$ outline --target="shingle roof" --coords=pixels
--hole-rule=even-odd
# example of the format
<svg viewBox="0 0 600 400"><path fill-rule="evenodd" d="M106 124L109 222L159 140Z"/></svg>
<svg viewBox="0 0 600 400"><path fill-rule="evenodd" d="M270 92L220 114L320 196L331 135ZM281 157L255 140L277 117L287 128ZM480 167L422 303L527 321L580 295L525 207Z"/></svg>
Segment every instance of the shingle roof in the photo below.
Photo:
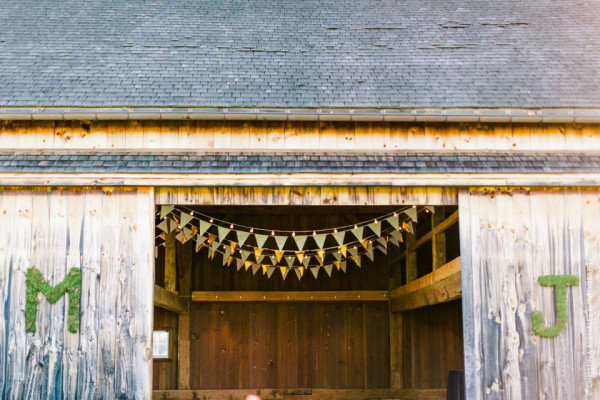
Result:
<svg viewBox="0 0 600 400"><path fill-rule="evenodd" d="M0 106L103 106L296 107L405 108L434 107L600 107L600 26L597 17L600 6L597 0L535 0L512 1L482 0L283 0L279 1L149 0L25 0L4 2L0 8Z"/></svg>
<svg viewBox="0 0 600 400"><path fill-rule="evenodd" d="M223 173L428 173L589 173L600 172L600 153L586 153L476 152L344 152L338 153L316 152L287 152L283 153L265 152L158 152L136 151L45 151L35 154L23 151L1 151L0 156L0 172L85 173L105 173L110 172L133 173L179 173L200 174Z"/></svg>

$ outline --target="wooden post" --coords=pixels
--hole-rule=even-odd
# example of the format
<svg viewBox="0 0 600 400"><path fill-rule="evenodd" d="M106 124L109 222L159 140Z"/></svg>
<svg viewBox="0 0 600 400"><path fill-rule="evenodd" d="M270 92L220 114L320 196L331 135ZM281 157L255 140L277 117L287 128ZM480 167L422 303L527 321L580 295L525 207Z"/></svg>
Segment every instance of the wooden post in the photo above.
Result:
<svg viewBox="0 0 600 400"><path fill-rule="evenodd" d="M414 234L407 234L406 237L406 273L406 283L409 283L417 278L417 255L415 245L416 240Z"/></svg>
<svg viewBox="0 0 600 400"><path fill-rule="evenodd" d="M176 289L176 241L175 234L171 233L166 236L165 249L165 263L164 284L164 288L169 291L174 292Z"/></svg>
<svg viewBox="0 0 600 400"><path fill-rule="evenodd" d="M188 245L182 247L181 267L179 270L179 291L180 297L184 306L184 312L178 315L178 334L177 349L178 353L177 378L177 388L181 390L186 390L190 389L190 315L191 289L191 272L193 261L193 246Z"/></svg>
<svg viewBox="0 0 600 400"><path fill-rule="evenodd" d="M403 344L403 328L402 324L403 320L403 313L399 312L390 312L389 316L390 320L389 327L390 325L390 388L403 388L403 360L402 356Z"/></svg>
<svg viewBox="0 0 600 400"><path fill-rule="evenodd" d="M446 235L444 231L440 233L434 233L432 237L432 249L433 271L442 266L446 264ZM444 206L435 207L435 212L431 218L432 231L434 232L436 227L445 220Z"/></svg>

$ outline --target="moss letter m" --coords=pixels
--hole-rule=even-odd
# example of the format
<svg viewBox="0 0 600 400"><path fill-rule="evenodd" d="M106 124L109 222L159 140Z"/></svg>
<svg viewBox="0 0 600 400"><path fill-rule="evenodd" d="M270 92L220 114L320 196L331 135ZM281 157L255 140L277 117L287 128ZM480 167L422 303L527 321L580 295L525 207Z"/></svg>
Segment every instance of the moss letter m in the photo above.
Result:
<svg viewBox="0 0 600 400"><path fill-rule="evenodd" d="M79 318L81 287L81 272L79 268L73 268L69 270L64 280L55 286L50 286L40 271L33 267L28 269L26 277L26 308L25 312L26 326L26 331L32 333L36 331L36 318L38 302L38 293L42 293L51 304L55 303L66 293L68 293L68 314L67 323L69 332L76 333L79 327Z"/></svg>

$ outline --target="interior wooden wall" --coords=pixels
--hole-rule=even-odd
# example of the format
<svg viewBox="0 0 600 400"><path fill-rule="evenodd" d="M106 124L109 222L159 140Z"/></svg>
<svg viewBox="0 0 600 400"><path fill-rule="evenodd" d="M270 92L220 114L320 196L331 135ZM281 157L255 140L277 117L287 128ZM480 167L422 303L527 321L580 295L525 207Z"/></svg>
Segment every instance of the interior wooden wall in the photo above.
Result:
<svg viewBox="0 0 600 400"><path fill-rule="evenodd" d="M512 150L579 150L600 149L600 125L512 123L377 122L242 121L149 121L0 121L0 148L109 149L250 149L282 149L407 150L416 149L449 150L497 149Z"/></svg>
<svg viewBox="0 0 600 400"><path fill-rule="evenodd" d="M461 300L455 300L450 302L424 308L402 312L403 338L402 342L403 376L404 387L417 389L436 388L445 388L449 370L464 370L462 318Z"/></svg>
<svg viewBox="0 0 600 400"><path fill-rule="evenodd" d="M191 389L280 388L389 388L389 367L388 306L386 302L363 303L197 303L192 305L191 346Z"/></svg>
<svg viewBox="0 0 600 400"><path fill-rule="evenodd" d="M154 307L154 330L167 330L170 334L169 355L171 356L167 359L153 359L153 389L170 390L177 389L177 349L176 345L178 322L178 314L158 307Z"/></svg>

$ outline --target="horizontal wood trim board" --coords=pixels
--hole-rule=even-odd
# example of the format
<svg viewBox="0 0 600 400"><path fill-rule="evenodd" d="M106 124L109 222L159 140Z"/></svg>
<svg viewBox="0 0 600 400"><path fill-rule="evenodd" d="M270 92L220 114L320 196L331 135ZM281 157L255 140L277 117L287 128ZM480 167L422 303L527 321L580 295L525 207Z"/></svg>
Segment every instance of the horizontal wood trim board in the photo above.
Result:
<svg viewBox="0 0 600 400"><path fill-rule="evenodd" d="M192 187L203 186L368 186L449 186L453 187L470 186L474 187L489 186L531 186L540 187L589 186L600 186L600 173L550 173L546 174L492 173L453 173L441 174L437 173L405 174L296 174L290 173L284 174L115 174L40 173L0 173L0 186L188 186Z"/></svg>
<svg viewBox="0 0 600 400"><path fill-rule="evenodd" d="M199 302L341 302L356 301L360 302L371 301L388 301L388 291L382 290L380 291L290 291L202 291L196 291L192 292L192 301Z"/></svg>
<svg viewBox="0 0 600 400"><path fill-rule="evenodd" d="M153 391L153 399L158 400L194 400L198 399L209 400L234 399L244 399L247 394L256 394L260 396L264 399L275 400L297 400L301 399L312 400L345 399L349 400L370 398L371 399L410 399L414 400L423 399L446 399L446 389L242 389L240 390L157 390Z"/></svg>
<svg viewBox="0 0 600 400"><path fill-rule="evenodd" d="M462 294L461 275L460 257L457 258L448 263L431 273L407 284L390 291L390 311L393 312L405 311L433 305L443 303L460 298Z"/></svg>
<svg viewBox="0 0 600 400"><path fill-rule="evenodd" d="M177 293L169 291L158 285L154 285L154 305L161 308L178 313L182 313L186 312L185 301L180 298Z"/></svg>
<svg viewBox="0 0 600 400"><path fill-rule="evenodd" d="M458 222L458 211L456 211L434 228L416 241L413 246L411 246L407 251L414 251L430 240L432 240L433 236L444 232L453 225ZM400 255L401 259L406 257L406 251Z"/></svg>

